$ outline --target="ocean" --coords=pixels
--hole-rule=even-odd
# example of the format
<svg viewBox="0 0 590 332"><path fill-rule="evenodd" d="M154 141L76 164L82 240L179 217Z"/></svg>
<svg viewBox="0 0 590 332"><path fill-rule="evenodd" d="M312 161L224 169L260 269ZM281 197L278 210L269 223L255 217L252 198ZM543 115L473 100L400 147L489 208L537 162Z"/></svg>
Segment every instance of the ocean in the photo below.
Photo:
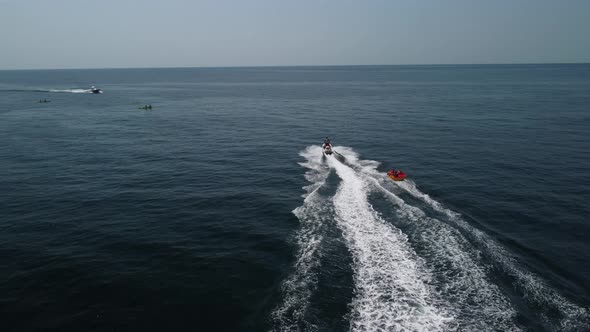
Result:
<svg viewBox="0 0 590 332"><path fill-rule="evenodd" d="M590 152L590 64L545 65L458 65L55 70L0 71L0 320L4 331L590 331ZM388 169L402 169L409 175L405 182L392 182L385 174ZM329 136L337 153L324 157L320 146L325 136ZM88 93L91 84L103 90L102 94Z"/></svg>

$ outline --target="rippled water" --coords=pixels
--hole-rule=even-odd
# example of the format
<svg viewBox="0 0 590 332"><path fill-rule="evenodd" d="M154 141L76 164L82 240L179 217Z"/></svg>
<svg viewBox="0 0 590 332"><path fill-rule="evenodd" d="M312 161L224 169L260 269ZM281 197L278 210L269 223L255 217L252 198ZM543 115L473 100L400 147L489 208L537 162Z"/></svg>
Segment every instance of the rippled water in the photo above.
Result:
<svg viewBox="0 0 590 332"><path fill-rule="evenodd" d="M8 331L54 330L228 330L478 331L589 330L590 282L589 232L590 147L590 65L515 65L511 66L413 66L0 71L0 258L0 318ZM326 134L332 138L339 156L323 157L319 145ZM393 167L405 170L410 180L393 183L383 173ZM105 91L101 95L85 93L91 84ZM153 110L137 109L151 103Z"/></svg>

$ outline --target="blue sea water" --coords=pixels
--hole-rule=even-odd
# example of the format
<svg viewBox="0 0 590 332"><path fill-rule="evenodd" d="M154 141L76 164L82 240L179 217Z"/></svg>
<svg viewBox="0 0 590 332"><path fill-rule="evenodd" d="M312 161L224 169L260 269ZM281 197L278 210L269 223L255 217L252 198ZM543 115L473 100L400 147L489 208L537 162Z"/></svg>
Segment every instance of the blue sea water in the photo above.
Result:
<svg viewBox="0 0 590 332"><path fill-rule="evenodd" d="M590 331L590 206L590 65L380 66L0 71L0 319L3 331L53 330L58 331L325 331ZM402 168L409 180L395 183L384 176L387 168ZM325 135L331 137L338 155L324 157L319 147ZM103 94L87 94L90 84L105 90ZM151 103L153 110L137 109Z"/></svg>

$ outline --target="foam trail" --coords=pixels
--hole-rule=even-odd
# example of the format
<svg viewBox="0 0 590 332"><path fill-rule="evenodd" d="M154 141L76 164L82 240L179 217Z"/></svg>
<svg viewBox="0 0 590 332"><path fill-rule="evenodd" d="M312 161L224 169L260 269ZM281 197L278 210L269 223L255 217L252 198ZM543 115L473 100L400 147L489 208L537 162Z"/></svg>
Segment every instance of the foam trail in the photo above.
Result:
<svg viewBox="0 0 590 332"><path fill-rule="evenodd" d="M555 290L549 286L540 278L520 266L516 258L500 245L483 232L475 228L465 221L459 214L444 207L438 202L419 190L412 181L407 180L402 182L394 182L398 187L426 203L436 211L444 215L462 232L468 236L476 245L478 250L482 250L492 261L499 268L514 279L516 288L522 292L526 301L530 303L536 312L540 312L540 316L545 324L552 325L554 329L569 331L590 330L590 315L588 309L579 307L566 299ZM386 179L383 175L376 171L379 162L360 160L355 152L349 149L352 158L346 157L353 165L361 168L363 173L378 179ZM341 152L346 150L340 147ZM403 200L396 201L401 204Z"/></svg>
<svg viewBox="0 0 590 332"><path fill-rule="evenodd" d="M438 202L416 188L415 183L410 182L397 184L409 193L425 202L436 211L445 215L461 230L471 235L472 239L485 251L503 271L513 278L518 289L523 292L525 299L534 305L536 310L540 310L547 323L552 324L550 317L556 313L560 316L556 319L560 322L554 327L567 331L577 331L583 329L590 329L590 316L587 308L581 308L570 302L553 289L537 276L521 267L513 255L483 232L475 228L465 221L459 214L444 207Z"/></svg>
<svg viewBox="0 0 590 332"><path fill-rule="evenodd" d="M92 93L91 89L0 89L1 92L43 92L62 93Z"/></svg>
<svg viewBox="0 0 590 332"><path fill-rule="evenodd" d="M316 326L305 317L310 298L317 287L317 278L320 266L320 250L323 239L323 228L328 217L331 213L327 200L319 195L318 190L323 184L330 170L321 162L321 148L309 147L299 154L307 160L300 165L309 169L304 176L313 184L303 188L307 191L303 205L297 208L293 212L301 222L301 227L295 237L298 249L292 274L282 284L283 302L273 311L272 316L275 331L294 331L299 330L312 331L317 330Z"/></svg>
<svg viewBox="0 0 590 332"><path fill-rule="evenodd" d="M490 281L486 273L486 267L480 262L477 252L461 234L455 229L437 219L430 218L419 208L409 205L393 193L382 186L380 182L391 183L388 179L376 170L378 162L367 160L359 160L357 155L351 150L344 150L353 167L360 169L359 174L374 188L383 193L396 207L395 211L401 221L411 225L408 230L420 247L425 262L433 271L433 283L436 287L438 292L453 306L447 309L457 317L457 326L459 330L476 331L515 331L520 330L515 323L517 313L512 307L509 300L505 297L497 285Z"/></svg>
<svg viewBox="0 0 590 332"><path fill-rule="evenodd" d="M520 331L515 322L517 313L497 286L490 281L486 273L486 268L478 260L477 252L471 248L469 243L457 230L438 220L427 217L423 211L416 207L407 204L400 198L382 186L376 179L372 178L374 185L382 191L398 208L397 212L400 218L412 223L427 250L428 260L435 270L437 277L442 280L437 283L437 289L450 302L454 304L453 312L458 316L459 329L469 331Z"/></svg>
<svg viewBox="0 0 590 332"><path fill-rule="evenodd" d="M45 92L63 93L92 93L91 89L52 89Z"/></svg>
<svg viewBox="0 0 590 332"><path fill-rule="evenodd" d="M368 203L365 183L355 175L354 170L329 156L328 162L336 171L342 181L334 198L334 204L338 225L353 256L354 268L355 298L352 304L351 330L368 331L445 331L453 329L453 318L444 308L447 304L436 297L430 284L431 277L420 260L407 244L407 238L397 229L380 218ZM341 154L344 149L340 148Z"/></svg>

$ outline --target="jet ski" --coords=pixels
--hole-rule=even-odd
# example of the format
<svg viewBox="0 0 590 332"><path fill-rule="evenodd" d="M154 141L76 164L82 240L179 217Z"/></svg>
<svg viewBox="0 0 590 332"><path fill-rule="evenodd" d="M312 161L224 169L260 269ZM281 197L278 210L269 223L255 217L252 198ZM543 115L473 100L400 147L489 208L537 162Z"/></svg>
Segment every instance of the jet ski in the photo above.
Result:
<svg viewBox="0 0 590 332"><path fill-rule="evenodd" d="M90 90L90 92L94 94L98 94L103 93L101 89L95 88L93 85Z"/></svg>
<svg viewBox="0 0 590 332"><path fill-rule="evenodd" d="M323 153L326 155L331 155L333 153L332 146L330 143L325 143L322 145Z"/></svg>
<svg viewBox="0 0 590 332"><path fill-rule="evenodd" d="M387 174L389 178L390 178L395 181L402 181L406 178L407 174L400 170L388 170Z"/></svg>
<svg viewBox="0 0 590 332"><path fill-rule="evenodd" d="M324 155L331 155L333 152L331 142L329 137L325 137L322 147Z"/></svg>

